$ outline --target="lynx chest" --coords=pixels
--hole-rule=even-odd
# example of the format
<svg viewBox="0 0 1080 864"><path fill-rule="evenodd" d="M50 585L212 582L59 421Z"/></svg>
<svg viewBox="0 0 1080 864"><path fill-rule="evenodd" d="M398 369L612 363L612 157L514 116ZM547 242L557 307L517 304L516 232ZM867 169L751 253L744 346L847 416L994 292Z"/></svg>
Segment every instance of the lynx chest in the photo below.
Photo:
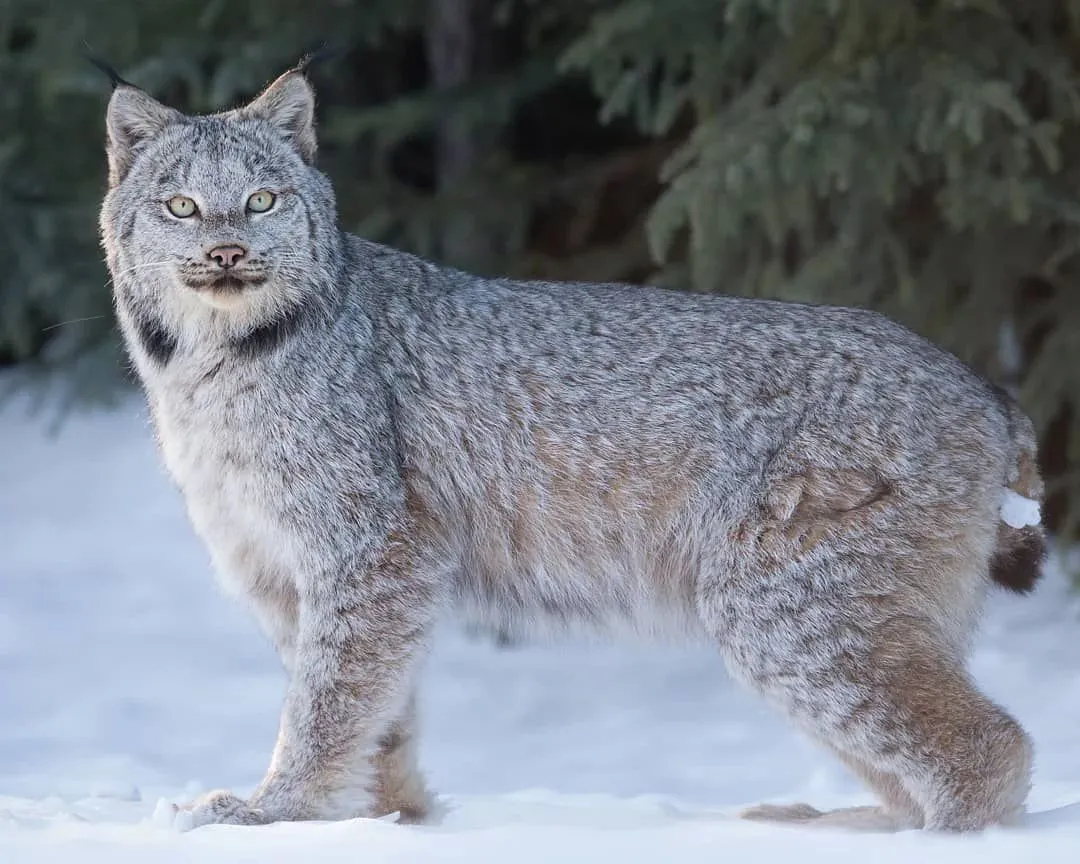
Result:
<svg viewBox="0 0 1080 864"><path fill-rule="evenodd" d="M295 508L289 474L297 462L289 457L290 443L302 437L304 430L288 428L282 417L241 390L208 395L195 388L183 389L176 392L151 394L151 404L161 453L168 471L182 493L193 528L210 552L215 569L227 588L241 594L264 591L275 583L291 581L301 565L300 552L305 544L290 512Z"/></svg>

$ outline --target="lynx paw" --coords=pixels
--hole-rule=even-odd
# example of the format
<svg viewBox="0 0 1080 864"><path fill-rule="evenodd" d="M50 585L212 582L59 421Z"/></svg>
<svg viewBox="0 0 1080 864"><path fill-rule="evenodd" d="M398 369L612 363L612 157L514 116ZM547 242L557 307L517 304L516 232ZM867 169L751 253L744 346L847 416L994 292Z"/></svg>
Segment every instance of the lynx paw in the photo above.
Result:
<svg viewBox="0 0 1080 864"><path fill-rule="evenodd" d="M864 806L844 808L828 811L820 811L807 804L800 803L787 805L764 804L751 807L739 813L739 817L747 820L781 822L874 833L892 833L916 826L908 821L891 813L879 806Z"/></svg>
<svg viewBox="0 0 1080 864"><path fill-rule="evenodd" d="M755 821L806 822L817 819L824 814L810 805L803 803L798 803L786 805L763 804L750 807L740 812L737 816L742 819Z"/></svg>
<svg viewBox="0 0 1080 864"><path fill-rule="evenodd" d="M246 801L224 790L218 790L204 794L188 804L178 808L177 822L185 828L195 828L210 824L251 825L266 824L273 821L264 811L250 806Z"/></svg>

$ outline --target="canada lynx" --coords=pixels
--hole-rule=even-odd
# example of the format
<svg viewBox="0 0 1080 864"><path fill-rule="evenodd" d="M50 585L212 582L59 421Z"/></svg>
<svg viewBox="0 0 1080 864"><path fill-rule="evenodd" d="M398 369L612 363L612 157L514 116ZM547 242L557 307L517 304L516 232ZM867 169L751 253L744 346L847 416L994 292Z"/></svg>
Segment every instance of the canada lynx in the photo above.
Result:
<svg viewBox="0 0 1080 864"><path fill-rule="evenodd" d="M872 829L974 829L1015 819L1027 797L1033 750L1021 726L972 686L964 657L991 581L1021 593L1033 588L1045 552L1038 507L1043 495L1032 425L1011 399L951 356L891 321L867 311L689 294L651 288L481 279L342 233L330 181L315 168L314 92L300 67L285 74L245 107L212 116L186 116L117 79L107 112L109 181L100 222L123 334L146 391L163 458L223 581L249 600L290 676L278 738L265 778L249 800L216 791L187 806L193 824L341 818L399 812L407 820L424 820L431 802L415 760L415 687L437 618L452 607L511 631L621 628L710 641L731 671L837 756L879 794L883 806L821 813L806 805L757 807L743 815Z"/></svg>

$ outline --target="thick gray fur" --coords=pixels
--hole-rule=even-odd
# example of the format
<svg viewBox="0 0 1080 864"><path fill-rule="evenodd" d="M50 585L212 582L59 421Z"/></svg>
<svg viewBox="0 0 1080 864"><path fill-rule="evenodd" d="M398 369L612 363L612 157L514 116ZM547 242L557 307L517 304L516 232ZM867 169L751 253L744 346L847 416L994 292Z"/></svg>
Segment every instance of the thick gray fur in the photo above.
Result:
<svg viewBox="0 0 1080 864"><path fill-rule="evenodd" d="M290 676L278 739L265 779L248 801L220 791L186 806L193 824L339 818L395 812L422 821L431 803L415 759L415 687L437 619L452 608L510 630L562 631L573 626L704 641L715 646L732 674L768 699L866 781L883 805L823 814L805 805L753 807L745 816L887 831L907 827L965 830L1010 821L1022 811L1031 772L1032 746L1017 722L973 687L964 657L990 582L1030 590L1043 556L1042 527L1009 528L998 516L1005 487L1038 502L1043 496L1031 423L1010 399L948 354L880 315L865 311L678 293L643 287L526 283L477 278L342 233L329 180L315 168L314 93L301 71L284 74L249 106L214 116L185 116L126 83L115 88L108 110L109 187L100 218L119 320L149 402L163 458L224 583L249 600ZM229 282L207 252L221 244L248 250ZM163 203L177 194L192 198L200 213L183 220L171 215ZM244 203L258 189L278 195L269 212L248 213Z"/></svg>

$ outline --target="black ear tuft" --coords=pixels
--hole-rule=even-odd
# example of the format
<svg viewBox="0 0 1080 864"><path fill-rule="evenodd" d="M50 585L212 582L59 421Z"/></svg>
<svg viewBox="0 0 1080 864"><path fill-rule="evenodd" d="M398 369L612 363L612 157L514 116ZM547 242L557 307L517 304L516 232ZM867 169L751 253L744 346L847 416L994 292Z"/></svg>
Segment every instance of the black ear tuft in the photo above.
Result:
<svg viewBox="0 0 1080 864"><path fill-rule="evenodd" d="M290 71L306 75L312 67L322 64L345 54L345 49L339 46L335 47L329 46L325 41L321 41L305 52L301 59Z"/></svg>
<svg viewBox="0 0 1080 864"><path fill-rule="evenodd" d="M88 44L84 39L83 44L85 51L85 57L87 61L105 74L110 80L114 89L123 86L133 87L135 86L120 76L114 67L99 56L95 54Z"/></svg>

